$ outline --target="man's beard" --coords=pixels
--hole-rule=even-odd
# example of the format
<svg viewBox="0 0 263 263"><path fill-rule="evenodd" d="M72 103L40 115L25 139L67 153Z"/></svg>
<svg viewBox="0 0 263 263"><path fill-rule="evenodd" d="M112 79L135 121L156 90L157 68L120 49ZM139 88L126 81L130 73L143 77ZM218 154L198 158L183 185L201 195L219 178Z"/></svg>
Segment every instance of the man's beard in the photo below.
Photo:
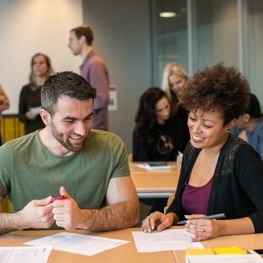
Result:
<svg viewBox="0 0 263 263"><path fill-rule="evenodd" d="M81 150L83 146L84 142L84 139L81 144L73 145L73 144L69 142L69 137L66 139L64 139L63 134L58 132L58 131L55 125L51 121L51 132L53 136L62 146L68 150L75 152L77 152Z"/></svg>

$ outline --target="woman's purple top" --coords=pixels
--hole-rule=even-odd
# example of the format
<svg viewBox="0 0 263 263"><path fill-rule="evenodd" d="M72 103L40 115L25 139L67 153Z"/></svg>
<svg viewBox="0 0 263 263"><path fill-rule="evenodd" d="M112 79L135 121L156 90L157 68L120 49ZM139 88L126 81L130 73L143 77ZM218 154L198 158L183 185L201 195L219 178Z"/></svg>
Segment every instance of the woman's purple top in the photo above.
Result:
<svg viewBox="0 0 263 263"><path fill-rule="evenodd" d="M185 183L185 187L183 191L182 198L182 205L188 215L195 214L200 214L207 215L208 205L213 179L213 176L208 183L201 187L195 187L188 184L189 178L188 179Z"/></svg>

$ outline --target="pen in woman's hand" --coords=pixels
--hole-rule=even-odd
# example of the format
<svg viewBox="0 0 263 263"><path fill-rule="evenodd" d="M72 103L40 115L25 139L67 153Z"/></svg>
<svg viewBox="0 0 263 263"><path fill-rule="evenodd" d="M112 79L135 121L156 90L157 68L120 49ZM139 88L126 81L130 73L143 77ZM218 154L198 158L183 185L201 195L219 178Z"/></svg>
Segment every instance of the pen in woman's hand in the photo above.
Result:
<svg viewBox="0 0 263 263"><path fill-rule="evenodd" d="M225 218L225 214L223 213L217 213L219 214L214 214L206 216L199 217L197 218L193 218L189 220L200 219L216 219ZM177 222L177 225L182 225L186 224L188 220L185 220Z"/></svg>

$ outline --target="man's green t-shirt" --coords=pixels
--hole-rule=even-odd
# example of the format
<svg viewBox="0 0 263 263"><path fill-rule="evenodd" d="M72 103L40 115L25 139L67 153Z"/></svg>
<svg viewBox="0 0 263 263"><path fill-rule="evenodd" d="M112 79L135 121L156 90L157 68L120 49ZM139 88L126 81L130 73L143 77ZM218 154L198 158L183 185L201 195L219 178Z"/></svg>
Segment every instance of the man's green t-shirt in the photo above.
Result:
<svg viewBox="0 0 263 263"><path fill-rule="evenodd" d="M70 156L57 156L49 152L39 139L38 131L8 142L0 148L0 196L3 197L8 195L15 211L21 210L26 204L35 199L42 199L50 195L54 197L59 196L59 190L60 186L64 186L69 195L75 200L81 209L96 209L104 206L108 185L111 178L126 176L130 175L127 159L127 154L125 146L121 139L117 136L109 132L94 130L90 130L82 150Z"/></svg>

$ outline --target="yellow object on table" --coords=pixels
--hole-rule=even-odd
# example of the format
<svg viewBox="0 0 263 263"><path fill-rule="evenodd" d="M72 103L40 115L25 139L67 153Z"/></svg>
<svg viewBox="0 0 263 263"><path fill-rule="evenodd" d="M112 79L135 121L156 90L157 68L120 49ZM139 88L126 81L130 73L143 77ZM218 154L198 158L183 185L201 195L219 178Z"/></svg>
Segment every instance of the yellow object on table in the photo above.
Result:
<svg viewBox="0 0 263 263"><path fill-rule="evenodd" d="M247 252L242 249L241 249L238 247L224 247L220 248L215 248L213 249L216 255L217 254L246 254Z"/></svg>
<svg viewBox="0 0 263 263"><path fill-rule="evenodd" d="M247 252L242 249L238 247L219 247L221 248L217 248L199 249L186 249L186 255L205 255L228 254L247 254Z"/></svg>

